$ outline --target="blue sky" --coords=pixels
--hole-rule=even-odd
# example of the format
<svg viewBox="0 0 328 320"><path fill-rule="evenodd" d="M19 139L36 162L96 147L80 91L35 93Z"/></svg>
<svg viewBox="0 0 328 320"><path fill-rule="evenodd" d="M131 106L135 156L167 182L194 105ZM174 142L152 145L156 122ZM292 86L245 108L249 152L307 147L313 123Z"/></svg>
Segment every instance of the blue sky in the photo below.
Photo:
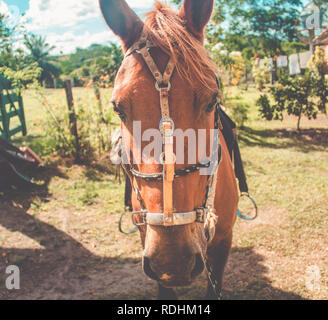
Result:
<svg viewBox="0 0 328 320"><path fill-rule="evenodd" d="M53 53L69 53L74 51L76 47L86 47L94 43L106 43L109 41L117 41L116 37L109 29L102 18L98 3L98 0L0 0L0 12L9 13L13 21L21 20L25 25L28 30L34 33L46 36L48 42L56 47ZM139 16L153 8L153 0L126 0ZM21 14L25 14L22 18Z"/></svg>
<svg viewBox="0 0 328 320"><path fill-rule="evenodd" d="M13 22L21 21L29 31L46 37L48 43L55 46L54 54L67 53L71 53L78 47L86 48L93 43L101 43L105 44L111 41L118 41L117 37L108 28L104 21L99 8L98 0L0 0L0 12L9 14L10 18ZM152 9L154 0L126 0L129 4L139 16ZM302 0L306 3L310 0Z"/></svg>

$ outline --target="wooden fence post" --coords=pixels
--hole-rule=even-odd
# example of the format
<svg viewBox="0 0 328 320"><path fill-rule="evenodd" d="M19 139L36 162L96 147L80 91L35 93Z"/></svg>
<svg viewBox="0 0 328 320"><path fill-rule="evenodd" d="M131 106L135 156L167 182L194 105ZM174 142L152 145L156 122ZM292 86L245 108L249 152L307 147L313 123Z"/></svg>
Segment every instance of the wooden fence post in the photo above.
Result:
<svg viewBox="0 0 328 320"><path fill-rule="evenodd" d="M71 135L75 137L75 143L76 151L75 158L76 162L80 162L81 161L80 154L81 149L80 146L78 133L76 116L74 108L74 102L72 90L72 85L71 80L66 80L64 84L66 93L67 101L69 112L69 123Z"/></svg>

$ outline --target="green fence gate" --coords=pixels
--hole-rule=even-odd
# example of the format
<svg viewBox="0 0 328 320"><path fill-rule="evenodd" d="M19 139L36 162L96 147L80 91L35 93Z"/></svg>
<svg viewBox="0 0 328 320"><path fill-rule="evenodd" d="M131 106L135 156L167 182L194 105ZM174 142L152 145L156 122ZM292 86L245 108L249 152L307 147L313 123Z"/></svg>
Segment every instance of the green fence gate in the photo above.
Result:
<svg viewBox="0 0 328 320"><path fill-rule="evenodd" d="M21 132L24 136L27 134L25 118L22 97L11 90L10 83L7 79L0 75L0 136L8 140L14 135Z"/></svg>

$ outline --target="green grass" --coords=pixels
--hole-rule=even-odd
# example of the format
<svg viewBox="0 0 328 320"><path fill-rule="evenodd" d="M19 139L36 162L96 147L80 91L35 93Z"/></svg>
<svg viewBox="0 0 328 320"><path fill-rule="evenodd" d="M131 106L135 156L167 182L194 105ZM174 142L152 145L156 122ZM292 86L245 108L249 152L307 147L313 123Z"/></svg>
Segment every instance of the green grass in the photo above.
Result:
<svg viewBox="0 0 328 320"><path fill-rule="evenodd" d="M239 131L240 146L244 162L251 194L256 200L260 210L258 222L249 223L237 220L230 264L227 271L225 290L225 296L230 299L263 299L296 298L323 299L328 297L328 275L327 271L328 241L327 235L328 225L328 158L327 143L292 135L283 130L296 128L296 119L288 117L283 121L266 121L261 118L254 104L260 94L251 87L247 92L235 87L227 89L228 103L228 114L233 103L245 103L251 106L249 117L244 129ZM57 228L61 228L61 220L53 213L64 209L76 213L71 219L72 228L70 232L91 250L95 250L100 257L115 257L117 265L125 264L124 259L140 257L141 251L138 236L124 237L118 234L116 223L123 208L124 186L116 181L114 176L86 166L66 165L57 159L51 159L52 164L57 164L60 174L56 173L50 176L48 186L50 196L46 200L38 195L31 201L29 213L41 217ZM23 95L28 129L28 137L14 139L17 144L28 143L42 154L44 135L33 122L45 116L46 112L29 91ZM317 265L321 271L321 291L312 293L305 286L306 266ZM123 287L121 293L112 295L106 291L97 297L118 297L135 298L150 297L153 292L141 288L130 291ZM47 90L47 100L65 105L64 90ZM303 128L328 128L327 116L315 121L303 120ZM198 283L195 288L178 290L183 297L191 298L203 291ZM89 99L93 94L93 90L83 89L74 89L75 99ZM248 273L247 280L243 280L239 271L241 261L249 265L244 272ZM80 277L88 279L90 270L88 266L81 271ZM110 89L102 92L107 102L110 98ZM90 248L89 242L94 242L95 249ZM114 224L109 227L107 223Z"/></svg>
<svg viewBox="0 0 328 320"><path fill-rule="evenodd" d="M23 99L28 135L24 137L15 136L12 140L21 145L28 145L37 153L45 157L52 154L54 142L52 138L45 129L46 123L46 119L53 119L49 112L49 110L57 117L62 117L63 115L68 113L65 91L64 89L45 89L41 91L28 90L23 93ZM77 106L83 106L85 112L89 112L95 114L98 112L96 99L93 88L73 88L73 95L74 101ZM103 106L103 111L111 107L111 89L101 89L101 93ZM12 122L11 127L15 127L18 123L18 119L14 119ZM115 120L118 124L118 119Z"/></svg>

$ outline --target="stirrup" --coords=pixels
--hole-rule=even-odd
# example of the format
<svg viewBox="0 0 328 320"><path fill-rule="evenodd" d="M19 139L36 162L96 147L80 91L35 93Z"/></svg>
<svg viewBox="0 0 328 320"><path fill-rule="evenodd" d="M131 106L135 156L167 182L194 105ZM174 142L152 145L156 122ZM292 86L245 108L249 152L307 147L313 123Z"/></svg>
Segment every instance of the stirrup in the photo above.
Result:
<svg viewBox="0 0 328 320"><path fill-rule="evenodd" d="M255 215L254 217L243 215L239 209L238 209L237 213L238 217L244 220L251 221L255 220L258 216L258 209L257 205L255 201L249 194L250 193L243 193L242 192L241 197L246 197L250 199L253 204L255 211Z"/></svg>
<svg viewBox="0 0 328 320"><path fill-rule="evenodd" d="M124 231L122 227L122 224L123 218L128 212L126 211L122 213L119 219L118 225L119 231L123 234L128 235L136 233L138 231L138 227L136 226L132 229L128 231Z"/></svg>

